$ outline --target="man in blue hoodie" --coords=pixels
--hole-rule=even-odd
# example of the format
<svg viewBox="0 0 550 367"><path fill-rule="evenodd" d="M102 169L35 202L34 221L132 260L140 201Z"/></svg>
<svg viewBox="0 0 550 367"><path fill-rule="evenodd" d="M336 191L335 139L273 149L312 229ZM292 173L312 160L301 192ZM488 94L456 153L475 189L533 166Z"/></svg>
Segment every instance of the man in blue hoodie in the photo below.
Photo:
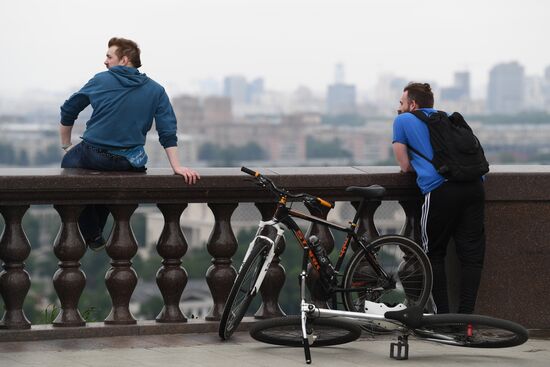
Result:
<svg viewBox="0 0 550 367"><path fill-rule="evenodd" d="M104 63L108 70L97 74L81 89L70 97L61 107L60 133L62 148L66 153L61 164L61 168L80 168L104 171L127 171L144 172L147 158L144 148L147 132L151 129L154 118L160 143L165 149L169 161L174 173L183 176L186 183L193 184L200 179L198 173L191 169L180 165L177 153L177 121L168 97L163 87L137 70L141 66L139 46L134 42L123 38L111 38L108 43L108 49ZM85 208L79 220L79 226L88 246L93 250L98 251L104 247L105 241L102 234L109 212L104 205L90 205ZM88 105L92 106L93 112L86 126L81 142L73 146L71 142L71 131L77 117Z"/></svg>

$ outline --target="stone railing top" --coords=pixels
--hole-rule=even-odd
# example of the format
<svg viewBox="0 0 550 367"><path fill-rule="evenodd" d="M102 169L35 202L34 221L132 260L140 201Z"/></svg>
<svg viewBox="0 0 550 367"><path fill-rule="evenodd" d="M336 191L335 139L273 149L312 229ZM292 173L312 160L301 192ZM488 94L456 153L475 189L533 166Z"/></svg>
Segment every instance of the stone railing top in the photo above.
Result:
<svg viewBox="0 0 550 367"><path fill-rule="evenodd" d="M201 179L196 185L186 185L181 177L174 175L170 169L150 169L145 173L115 172L101 172L77 169L35 168L0 169L0 205L34 204L91 203L107 202L116 203L203 202L272 201L272 197L266 190L257 186L237 167L232 168L198 168ZM398 166L355 166L353 167L282 167L270 168L250 167L275 180L277 185L293 191L322 195L328 199L339 200L347 200L354 199L345 192L345 188L352 185L361 186L379 184L388 188L388 199L403 198L420 194L414 182L415 178L414 174L400 174ZM550 166L532 165L521 166L491 166L491 172L486 176L487 200L550 200Z"/></svg>

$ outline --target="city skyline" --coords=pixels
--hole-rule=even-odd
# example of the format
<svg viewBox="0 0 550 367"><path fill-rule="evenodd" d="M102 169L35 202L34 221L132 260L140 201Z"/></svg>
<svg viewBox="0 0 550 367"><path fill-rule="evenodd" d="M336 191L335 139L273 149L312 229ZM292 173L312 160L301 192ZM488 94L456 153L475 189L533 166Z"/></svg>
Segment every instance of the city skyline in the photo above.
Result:
<svg viewBox="0 0 550 367"><path fill-rule="evenodd" d="M379 75L390 74L408 79L436 81L441 86L451 85L455 71L469 71L472 76L472 91L474 96L486 92L489 71L495 64L516 61L525 66L525 75L542 75L550 60L550 52L542 47L545 35L550 33L550 24L545 21L550 5L546 2L509 0L496 3L473 1L416 1L392 0L381 2L352 1L267 1L257 2L240 0L227 3L215 0L183 3L167 0L137 7L128 1L109 2L99 1L93 3L61 0L22 0L18 2L1 2L0 11L7 15L0 25L0 45L6 57L0 59L0 94L9 95L31 90L48 90L61 93L78 88L96 73L104 70L103 62L107 39L115 35L135 39L142 48L143 71L165 86L170 93L194 93L201 81L214 80L222 81L226 75L242 75L249 79L260 77L266 81L266 89L290 92L303 85L322 93L334 80L334 66L339 63L345 64L346 82L354 84L362 91L374 88Z"/></svg>

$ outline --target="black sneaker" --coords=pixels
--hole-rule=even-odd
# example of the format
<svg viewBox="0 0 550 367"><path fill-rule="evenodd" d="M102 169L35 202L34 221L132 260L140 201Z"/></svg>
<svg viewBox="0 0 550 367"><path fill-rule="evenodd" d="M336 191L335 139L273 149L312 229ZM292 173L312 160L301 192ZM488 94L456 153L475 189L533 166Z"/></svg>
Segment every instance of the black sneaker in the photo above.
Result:
<svg viewBox="0 0 550 367"><path fill-rule="evenodd" d="M92 251L97 252L101 251L105 246L106 244L106 242L102 236L98 236L92 240L86 241L86 244Z"/></svg>

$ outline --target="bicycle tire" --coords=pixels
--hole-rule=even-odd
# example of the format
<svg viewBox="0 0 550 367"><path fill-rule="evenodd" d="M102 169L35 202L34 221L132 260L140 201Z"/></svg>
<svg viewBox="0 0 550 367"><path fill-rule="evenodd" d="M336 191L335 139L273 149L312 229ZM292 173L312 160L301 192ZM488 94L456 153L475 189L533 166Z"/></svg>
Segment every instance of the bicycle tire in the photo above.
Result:
<svg viewBox="0 0 550 367"><path fill-rule="evenodd" d="M224 340L228 340L237 328L245 314L256 293L252 294L252 289L258 278L261 269L264 264L270 244L266 241L262 239L257 239L250 254L243 265L233 285L225 304L219 326L219 336Z"/></svg>
<svg viewBox="0 0 550 367"><path fill-rule="evenodd" d="M365 312L365 300L392 306L398 304L403 304L408 307L415 306L424 307L431 293L433 279L431 266L428 258L423 250L412 240L402 236L390 235L377 238L356 252L346 267L341 287L345 289L361 288L361 290L343 292L342 297L346 311ZM383 285L384 280L377 275L367 259L367 253L372 253L389 278L389 284ZM383 290L365 291L365 287L376 288L384 288Z"/></svg>
<svg viewBox="0 0 550 367"><path fill-rule="evenodd" d="M250 329L250 334L255 340L270 344L294 347L303 347L303 338L301 326L301 317L296 315L269 319L256 322ZM347 343L355 340L359 338L361 334L361 328L356 324L350 321L339 318L317 318L308 320L308 326L313 334L315 339L310 343L310 347L318 347L335 345Z"/></svg>
<svg viewBox="0 0 550 367"><path fill-rule="evenodd" d="M456 346L478 348L500 348L511 347L523 344L528 338L528 331L522 326L511 321L481 315L463 314L441 314L439 315L428 315L423 317L422 322L422 327L413 330L414 335L425 340Z"/></svg>

